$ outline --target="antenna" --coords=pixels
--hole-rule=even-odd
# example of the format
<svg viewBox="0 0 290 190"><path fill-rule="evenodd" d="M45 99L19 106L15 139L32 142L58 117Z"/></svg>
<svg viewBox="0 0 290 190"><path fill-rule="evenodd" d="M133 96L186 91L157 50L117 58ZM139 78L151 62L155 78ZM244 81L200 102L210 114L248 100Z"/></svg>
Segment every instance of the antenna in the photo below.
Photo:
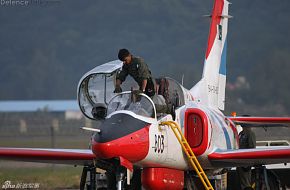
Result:
<svg viewBox="0 0 290 190"><path fill-rule="evenodd" d="M182 80L181 83L183 87L184 84L184 73L182 76Z"/></svg>

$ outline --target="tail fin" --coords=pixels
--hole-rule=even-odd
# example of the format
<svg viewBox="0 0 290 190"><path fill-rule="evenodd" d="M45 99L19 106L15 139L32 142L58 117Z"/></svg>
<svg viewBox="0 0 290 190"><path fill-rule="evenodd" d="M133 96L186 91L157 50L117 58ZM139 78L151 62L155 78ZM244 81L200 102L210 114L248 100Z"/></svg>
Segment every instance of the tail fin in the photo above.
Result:
<svg viewBox="0 0 290 190"><path fill-rule="evenodd" d="M218 108L221 110L224 110L225 98L226 74L226 58L227 40L228 20L231 16L228 15L228 10L229 2L226 0L215 0L215 1L211 17L210 33L209 34L205 60L204 65L202 79L190 90L193 96L200 102L211 107Z"/></svg>

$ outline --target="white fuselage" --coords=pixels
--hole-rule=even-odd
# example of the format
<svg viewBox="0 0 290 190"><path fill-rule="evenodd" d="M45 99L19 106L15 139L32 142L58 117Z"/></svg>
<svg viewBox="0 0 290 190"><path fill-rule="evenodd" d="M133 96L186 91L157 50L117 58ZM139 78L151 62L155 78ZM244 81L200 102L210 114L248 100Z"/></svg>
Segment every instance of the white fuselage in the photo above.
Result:
<svg viewBox="0 0 290 190"><path fill-rule="evenodd" d="M186 127L185 124L185 114L186 110L194 108L199 110L205 114L208 123L207 130L202 131L204 132L207 131L206 138L202 139L202 143L205 147L204 151L198 153L197 156L198 159L204 169L216 169L211 164L207 158L207 155L217 149L225 150L226 149L238 149L235 126L230 126L230 123L226 121L224 115L218 110L214 110L201 105L197 104L193 101L187 101L186 105L183 106L176 110L176 118L175 120L179 125L184 133ZM186 156L183 152L182 148L177 139L175 135L169 126L159 126L160 121L168 121L172 120L172 115L167 115L151 125L149 129L149 150L148 154L145 159L137 163L144 167L165 167L177 169L182 170L189 170L190 168ZM204 148L196 146L194 150L198 150ZM189 138L195 138L194 136Z"/></svg>

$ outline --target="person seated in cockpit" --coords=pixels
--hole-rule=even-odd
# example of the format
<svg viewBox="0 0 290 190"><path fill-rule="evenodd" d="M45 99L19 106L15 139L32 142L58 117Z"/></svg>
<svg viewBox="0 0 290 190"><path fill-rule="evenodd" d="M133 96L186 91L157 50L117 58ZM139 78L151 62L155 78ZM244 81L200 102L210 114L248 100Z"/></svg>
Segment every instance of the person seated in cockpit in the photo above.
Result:
<svg viewBox="0 0 290 190"><path fill-rule="evenodd" d="M161 78L156 78L156 94L159 95L163 96L164 100L165 100L166 104L170 103L169 96L169 84L168 80L164 77L159 77Z"/></svg>
<svg viewBox="0 0 290 190"><path fill-rule="evenodd" d="M139 86L139 89L144 93L150 97L153 97L155 93L154 83L152 77L151 72L148 67L144 60L138 57L133 56L127 49L120 49L118 54L118 58L123 62L122 70L117 74L116 80L116 84L115 88L114 93L118 93L122 92L121 85L126 79L128 75L132 76Z"/></svg>

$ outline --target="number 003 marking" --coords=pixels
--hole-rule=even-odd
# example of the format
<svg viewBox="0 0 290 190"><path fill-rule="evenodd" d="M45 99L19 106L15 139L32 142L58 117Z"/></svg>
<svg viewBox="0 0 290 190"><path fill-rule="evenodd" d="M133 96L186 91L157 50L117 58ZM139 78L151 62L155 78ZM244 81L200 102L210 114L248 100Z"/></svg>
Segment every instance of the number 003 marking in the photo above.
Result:
<svg viewBox="0 0 290 190"><path fill-rule="evenodd" d="M155 135L155 144L154 151L158 153L163 153L164 149L164 135Z"/></svg>

